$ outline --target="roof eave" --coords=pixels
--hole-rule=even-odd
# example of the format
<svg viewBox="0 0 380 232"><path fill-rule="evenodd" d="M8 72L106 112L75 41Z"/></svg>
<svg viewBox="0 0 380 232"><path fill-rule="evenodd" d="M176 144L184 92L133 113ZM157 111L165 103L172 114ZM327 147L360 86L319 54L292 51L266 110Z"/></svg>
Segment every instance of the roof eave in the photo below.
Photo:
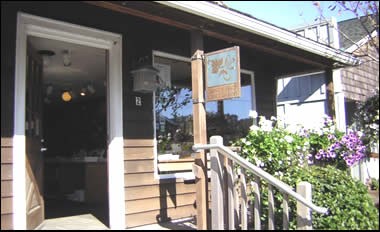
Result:
<svg viewBox="0 0 380 232"><path fill-rule="evenodd" d="M336 63L342 65L355 65L359 64L359 60L350 54L344 52L308 39L299 35L275 26L247 16L212 3L204 1L156 1L159 3L167 6L173 8L210 19L248 32L262 36L269 39L283 43L288 45L332 60Z"/></svg>

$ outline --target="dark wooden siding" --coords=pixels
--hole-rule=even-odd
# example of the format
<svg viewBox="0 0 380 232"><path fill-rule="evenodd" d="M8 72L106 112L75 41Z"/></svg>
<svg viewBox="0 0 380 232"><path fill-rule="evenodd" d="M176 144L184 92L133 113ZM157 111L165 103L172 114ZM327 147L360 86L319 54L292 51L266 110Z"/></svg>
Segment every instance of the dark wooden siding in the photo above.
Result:
<svg viewBox="0 0 380 232"><path fill-rule="evenodd" d="M1 42L1 116L1 230L6 230L13 229L13 184L12 167L13 161L12 157L13 141L13 129L14 93L14 65L16 22L16 18L5 8L9 3L1 2L1 33L2 37Z"/></svg>

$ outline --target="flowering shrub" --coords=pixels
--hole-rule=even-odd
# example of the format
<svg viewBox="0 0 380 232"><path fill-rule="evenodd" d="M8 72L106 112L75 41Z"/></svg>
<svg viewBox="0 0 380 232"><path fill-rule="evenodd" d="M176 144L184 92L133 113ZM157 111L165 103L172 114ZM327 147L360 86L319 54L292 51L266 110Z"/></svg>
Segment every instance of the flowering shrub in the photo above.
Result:
<svg viewBox="0 0 380 232"><path fill-rule="evenodd" d="M268 121L264 116L260 116L259 119L258 126L255 125L251 126L247 136L236 142L236 145L241 146L243 156L252 163L260 167L266 171L272 170L276 170L275 176L280 177L285 173L288 168L295 165L301 166L305 163L309 148L309 144L306 137L301 134L295 133L282 127L280 122L274 116Z"/></svg>
<svg viewBox="0 0 380 232"><path fill-rule="evenodd" d="M374 91L374 95L369 97L364 103L359 103L354 115L353 119L354 123L350 126L357 130L363 131L365 135L366 139L365 143L370 145L374 145L379 142L379 91L378 89Z"/></svg>
<svg viewBox="0 0 380 232"><path fill-rule="evenodd" d="M323 125L320 129L314 129L309 132L310 145L311 149L310 153L308 156L309 160L309 164L315 163L322 165L327 164L334 165L341 169L345 169L352 166L358 162L365 157L366 145L365 147L362 141L363 137L363 133L356 131L351 130L346 134L337 130L333 122L330 117L325 117Z"/></svg>
<svg viewBox="0 0 380 232"><path fill-rule="evenodd" d="M241 156L294 188L301 181L307 181L313 185L313 203L319 206L324 206L330 210L328 215L313 213L313 228L318 230L335 229L378 229L378 212L367 195L367 191L363 183L354 180L345 170L364 157L365 147L362 142L363 133L354 131L350 131L346 134L337 130L332 120L327 116L319 127L308 129L301 126L289 125L285 126L282 120L273 117L269 120L262 116L257 117L257 113L253 112L249 115L258 119L258 125L251 126L247 136L233 144L241 147ZM261 180L260 187L262 205L261 211L265 213L268 209L268 182ZM291 197L289 201L290 213L290 229L296 229L296 201ZM282 207L275 207L275 229L281 229L282 219ZM283 200L283 195L277 189L273 189L275 206L280 206ZM267 230L268 220L268 214L262 214L260 219L262 228ZM252 181L254 177L247 173L247 180ZM251 192L251 200L254 201L254 192Z"/></svg>
<svg viewBox="0 0 380 232"><path fill-rule="evenodd" d="M366 148L362 141L363 133L354 131L349 131L348 135L337 130L331 118L326 116L321 125L311 129L307 129L301 126L296 126L292 125L284 126L283 120L273 117L269 121L263 116L259 116L258 126L254 125L250 127L250 130L247 136L235 144L242 147L242 154L251 162L262 168L266 171L271 170L276 170L276 175L279 175L290 166L296 165L301 167L306 164L333 165L341 169L347 169L365 157L365 152ZM252 113L250 115L256 116L258 114Z"/></svg>

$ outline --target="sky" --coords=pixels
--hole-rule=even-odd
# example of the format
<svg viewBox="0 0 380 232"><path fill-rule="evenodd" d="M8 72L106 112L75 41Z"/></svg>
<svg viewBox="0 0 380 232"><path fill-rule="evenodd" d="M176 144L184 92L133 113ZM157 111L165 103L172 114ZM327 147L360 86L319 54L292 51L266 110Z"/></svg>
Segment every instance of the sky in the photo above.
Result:
<svg viewBox="0 0 380 232"><path fill-rule="evenodd" d="M225 4L231 8L250 14L252 16L283 28L291 30L300 27L316 23L315 19L319 16L319 12L317 8L313 3L313 1L224 1ZM355 17L355 15L351 12L344 11L339 15L336 8L333 12L327 7L335 1L319 1L324 16L329 19L333 15L338 22Z"/></svg>

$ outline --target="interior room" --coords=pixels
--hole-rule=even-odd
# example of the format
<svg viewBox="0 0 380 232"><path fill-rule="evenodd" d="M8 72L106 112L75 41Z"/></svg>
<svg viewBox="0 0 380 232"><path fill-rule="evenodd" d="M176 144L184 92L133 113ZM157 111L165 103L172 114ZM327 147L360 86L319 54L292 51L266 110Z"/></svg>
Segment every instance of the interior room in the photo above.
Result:
<svg viewBox="0 0 380 232"><path fill-rule="evenodd" d="M109 217L108 212L107 156L107 112L106 87L107 83L106 50L32 36L28 36L28 50L33 52L42 58L42 82L39 86L33 85L38 91L32 91L41 95L41 131L40 136L41 140L41 154L44 163L42 172L43 180L42 188L44 199L46 219L84 214L91 214L108 226Z"/></svg>

